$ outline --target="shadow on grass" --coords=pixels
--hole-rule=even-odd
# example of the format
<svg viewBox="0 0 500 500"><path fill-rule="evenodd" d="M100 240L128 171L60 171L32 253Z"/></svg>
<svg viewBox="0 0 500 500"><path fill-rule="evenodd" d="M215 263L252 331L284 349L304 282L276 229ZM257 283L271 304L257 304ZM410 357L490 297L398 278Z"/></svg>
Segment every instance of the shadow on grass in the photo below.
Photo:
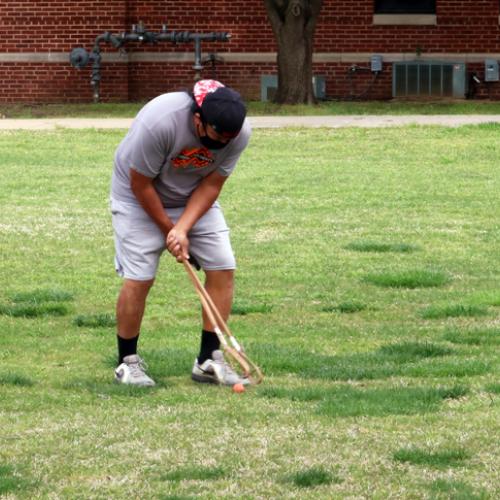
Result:
<svg viewBox="0 0 500 500"><path fill-rule="evenodd" d="M167 349L147 350L142 350L138 353L145 362L148 372L154 379L159 378L185 376L190 376L194 360L198 353L197 351L187 349L165 348ZM112 369L116 368L117 360L115 356L108 356L105 360L105 365Z"/></svg>
<svg viewBox="0 0 500 500"><path fill-rule="evenodd" d="M155 392L169 384L164 379L171 377L176 377L183 376L189 379L194 359L194 355L185 350L179 349L165 349L153 351L144 351L139 354L146 360L146 369L149 376L154 379L157 385L153 387L144 388L115 383L113 372L117 365L117 360L116 356L110 355L104 358L103 364L109 369L109 379L105 380L100 380L92 377L86 378L75 378L60 385L63 389L75 391L83 391L101 396L114 396L141 397ZM180 401L185 401L185 396L175 396Z"/></svg>
<svg viewBox="0 0 500 500"><path fill-rule="evenodd" d="M456 399L464 396L468 392L467 388L460 386L454 386L447 388L406 387L367 389L356 388L347 386L326 390L322 388L310 388L289 389L274 387L265 387L259 390L259 395L269 398L277 398L305 402L318 401L317 413L331 417L347 417L366 416L383 417L391 415L412 415L439 411L442 402L447 399Z"/></svg>
<svg viewBox="0 0 500 500"><path fill-rule="evenodd" d="M390 253L410 253L419 250L419 247L413 245L402 243L384 243L372 241L359 241L350 243L344 247L345 249L360 252Z"/></svg>
<svg viewBox="0 0 500 500"><path fill-rule="evenodd" d="M390 344L383 346L377 351L350 355L328 356L291 348L285 348L270 344L263 344L252 346L249 350L251 355L267 375L276 375L294 373L303 377L338 381L382 379L394 376L405 376L424 377L439 376L448 377L477 375L487 373L490 369L490 365L482 360L466 360L456 359L443 361L443 358L454 353L452 349L431 343L405 342L406 343Z"/></svg>
<svg viewBox="0 0 500 500"><path fill-rule="evenodd" d="M350 355L328 356L292 348L286 348L271 344L258 344L249 346L248 351L249 355L262 369L265 375L297 374L305 378L341 381L354 380L371 380L388 378L393 376L430 377L461 377L485 374L490 370L490 365L483 360L469 359L445 359L449 356L455 354L454 350L446 346L427 342L403 342L385 345L375 351ZM146 350L139 353L146 362L148 374L157 382L173 377L190 377L194 359L197 353L186 349L171 349ZM108 356L105 360L105 364L110 370L110 378L116 365L116 356Z"/></svg>
<svg viewBox="0 0 500 500"><path fill-rule="evenodd" d="M62 383L60 387L65 390L84 392L86 392L100 396L113 397L119 396L130 397L139 397L148 396L155 393L159 387L139 387L130 385L115 383L111 373L109 381L104 381L93 379L76 378Z"/></svg>
<svg viewBox="0 0 500 500"><path fill-rule="evenodd" d="M400 462L439 468L455 467L462 466L466 460L472 456L464 448L450 448L434 451L425 450L417 448L403 448L393 454L393 459Z"/></svg>

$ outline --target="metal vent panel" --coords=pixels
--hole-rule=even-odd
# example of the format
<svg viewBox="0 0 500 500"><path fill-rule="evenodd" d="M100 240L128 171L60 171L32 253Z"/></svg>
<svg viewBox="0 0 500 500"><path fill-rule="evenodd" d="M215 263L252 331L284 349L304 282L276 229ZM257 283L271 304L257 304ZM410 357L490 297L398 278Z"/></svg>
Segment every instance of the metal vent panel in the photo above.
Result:
<svg viewBox="0 0 500 500"><path fill-rule="evenodd" d="M405 61L393 63L393 97L421 97L464 98L466 91L466 69L464 63L457 63L433 61Z"/></svg>

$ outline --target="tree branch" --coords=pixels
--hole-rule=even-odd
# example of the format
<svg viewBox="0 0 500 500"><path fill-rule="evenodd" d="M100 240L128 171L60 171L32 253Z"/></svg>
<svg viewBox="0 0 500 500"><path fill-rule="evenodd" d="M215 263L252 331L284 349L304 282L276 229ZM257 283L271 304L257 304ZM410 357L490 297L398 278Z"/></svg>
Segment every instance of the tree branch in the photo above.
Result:
<svg viewBox="0 0 500 500"><path fill-rule="evenodd" d="M305 30L308 35L312 37L315 31L320 11L322 7L323 0L310 0L309 3L310 10L308 18L306 23Z"/></svg>
<svg viewBox="0 0 500 500"><path fill-rule="evenodd" d="M284 16L280 15L283 7L283 0L264 0L264 4L266 8L269 20L275 36L278 41L280 35L281 29L284 23Z"/></svg>

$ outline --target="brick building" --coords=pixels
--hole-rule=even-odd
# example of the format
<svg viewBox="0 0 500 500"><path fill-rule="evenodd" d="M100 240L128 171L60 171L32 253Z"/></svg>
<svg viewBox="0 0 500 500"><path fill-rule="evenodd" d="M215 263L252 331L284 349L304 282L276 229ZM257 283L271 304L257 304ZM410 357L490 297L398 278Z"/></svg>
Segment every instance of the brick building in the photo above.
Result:
<svg viewBox="0 0 500 500"><path fill-rule="evenodd" d="M409 95L463 97L467 92L477 98L500 98L500 85L497 81L497 62L500 58L499 0L324 0L315 38L314 74L324 78L326 96L332 98L359 98L381 99ZM10 1L0 0L1 37L0 42L0 102L83 102L92 100L92 90L89 84L91 68L75 69L68 63L70 50L78 45L91 50L97 35L107 31L117 34L131 31L131 25L142 21L148 30L159 32L165 23L169 30L197 32L226 31L232 35L230 42L202 43L203 56L214 52L224 60L216 68L218 78L240 90L247 99L261 98L261 76L276 74L276 45L262 0L161 1L115 0L100 2L89 0L16 0ZM169 90L189 87L193 80L193 44L173 44L167 42L154 45L131 43L124 54L103 43L101 95L103 102L146 99ZM382 71L372 71L372 55L382 56ZM203 76L212 76L211 64L205 64Z"/></svg>

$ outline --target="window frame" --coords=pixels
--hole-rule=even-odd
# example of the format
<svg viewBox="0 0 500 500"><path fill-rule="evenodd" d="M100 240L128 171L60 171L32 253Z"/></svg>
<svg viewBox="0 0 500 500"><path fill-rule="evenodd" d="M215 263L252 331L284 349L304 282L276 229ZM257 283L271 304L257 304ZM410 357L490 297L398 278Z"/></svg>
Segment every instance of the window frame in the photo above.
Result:
<svg viewBox="0 0 500 500"><path fill-rule="evenodd" d="M425 4L433 4L433 6L426 6L420 7L414 4L417 2L409 0L399 0L399 3L405 3L408 5L399 7L395 6L391 7L389 6L384 7L377 4L390 3L396 3L396 0L374 0L374 4L373 9L374 15L436 15L436 0L425 0ZM424 1L420 2L424 4Z"/></svg>

